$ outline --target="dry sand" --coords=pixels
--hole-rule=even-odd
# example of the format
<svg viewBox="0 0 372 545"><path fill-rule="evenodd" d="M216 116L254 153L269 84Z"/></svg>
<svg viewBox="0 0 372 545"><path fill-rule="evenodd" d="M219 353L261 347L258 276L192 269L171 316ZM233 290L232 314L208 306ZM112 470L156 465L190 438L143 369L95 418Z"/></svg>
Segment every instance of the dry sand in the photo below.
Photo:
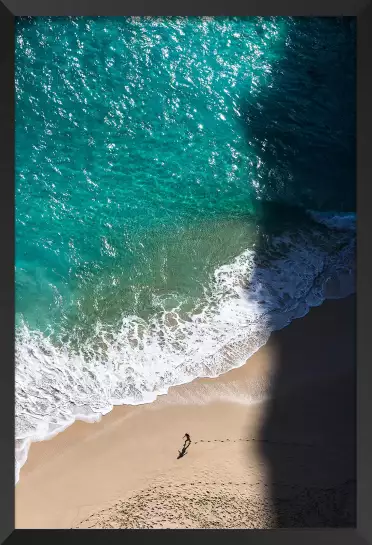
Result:
<svg viewBox="0 0 372 545"><path fill-rule="evenodd" d="M33 444L16 489L16 528L265 528L299 526L355 526L355 296L343 300L328 301L288 327L272 335L267 345L261 349L242 367L215 379L199 379L190 384L173 388L150 405L118 407L96 424L78 422L51 440ZM192 442L184 458L176 459L186 431L191 435Z"/></svg>

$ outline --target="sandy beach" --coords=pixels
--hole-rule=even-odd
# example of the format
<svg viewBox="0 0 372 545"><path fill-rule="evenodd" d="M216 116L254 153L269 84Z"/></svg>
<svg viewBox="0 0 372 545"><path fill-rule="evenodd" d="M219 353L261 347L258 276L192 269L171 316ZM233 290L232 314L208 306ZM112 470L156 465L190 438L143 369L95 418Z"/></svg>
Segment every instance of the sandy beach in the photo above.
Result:
<svg viewBox="0 0 372 545"><path fill-rule="evenodd" d="M266 528L298 526L354 526L355 519L355 296L340 300L328 301L272 336L269 341L243 366L215 379L198 379L187 385L175 387L149 405L117 407L95 424L78 422L51 440L33 444L16 488L16 528ZM184 457L177 459L186 432L190 434L192 442Z"/></svg>

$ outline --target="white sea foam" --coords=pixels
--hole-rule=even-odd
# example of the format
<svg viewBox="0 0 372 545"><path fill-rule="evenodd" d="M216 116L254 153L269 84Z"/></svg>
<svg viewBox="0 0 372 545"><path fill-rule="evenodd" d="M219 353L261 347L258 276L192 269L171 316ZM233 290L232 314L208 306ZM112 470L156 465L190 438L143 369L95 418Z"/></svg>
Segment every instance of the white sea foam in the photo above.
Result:
<svg viewBox="0 0 372 545"><path fill-rule="evenodd" d="M93 422L111 410L114 405L152 402L172 385L185 383L202 376L214 377L242 364L268 340L271 332L306 314L311 306L319 305L328 297L343 297L354 291L355 239L350 220L336 220L338 232L327 233L287 233L271 241L271 258L262 262L253 250L246 250L231 263L218 267L206 288L203 306L195 313L181 313L180 309L166 310L146 321L134 316L124 316L117 328L110 328L98 322L93 337L76 351L67 343L57 347L48 338L24 325L17 331L16 352L16 480L18 482L20 469L26 460L31 441L39 441L54 436L78 419ZM323 216L316 221L335 228L335 216Z"/></svg>

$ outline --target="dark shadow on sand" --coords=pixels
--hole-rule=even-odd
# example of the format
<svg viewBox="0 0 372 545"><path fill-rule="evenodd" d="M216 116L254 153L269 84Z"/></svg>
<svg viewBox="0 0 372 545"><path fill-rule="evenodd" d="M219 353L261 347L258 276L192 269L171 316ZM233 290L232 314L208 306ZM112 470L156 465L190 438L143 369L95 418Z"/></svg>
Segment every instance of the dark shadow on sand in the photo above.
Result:
<svg viewBox="0 0 372 545"><path fill-rule="evenodd" d="M260 434L260 440L278 441L277 445L266 441L258 443L259 450L269 469L270 500L274 509L277 526L281 528L294 527L356 527L356 355L355 332L356 326L355 297L344 300L325 302L322 306L311 310L312 315L295 321L286 329L272 335L273 356L277 369L271 399L268 403ZM311 446L301 448L286 446L284 442L297 441ZM307 319L308 327L299 322ZM305 384L295 382L301 378ZM285 395L290 387L292 393Z"/></svg>

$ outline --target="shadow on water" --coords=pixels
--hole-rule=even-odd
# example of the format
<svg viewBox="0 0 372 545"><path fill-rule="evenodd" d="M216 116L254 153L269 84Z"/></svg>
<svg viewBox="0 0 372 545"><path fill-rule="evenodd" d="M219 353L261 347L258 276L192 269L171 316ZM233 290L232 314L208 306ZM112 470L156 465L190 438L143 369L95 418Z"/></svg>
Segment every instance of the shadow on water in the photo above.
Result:
<svg viewBox="0 0 372 545"><path fill-rule="evenodd" d="M355 298L350 296L347 300L329 301L271 337L275 370L271 386L271 394L261 426L258 448L267 469L267 485L277 527L352 527L356 525L356 482L355 329ZM346 18L317 21L307 19L297 20L289 30L283 56L273 67L272 87L264 88L254 104L252 97L242 104L244 129L249 146L261 160L260 176L266 191L266 203L260 204L262 231L267 232L267 225L280 231L291 222L293 226L307 215L296 207L300 203L305 209L355 211L356 172L355 161L355 28L353 20ZM291 395L284 395L291 388ZM286 446L280 442L293 443ZM305 386L299 387L303 379Z"/></svg>
<svg viewBox="0 0 372 545"><path fill-rule="evenodd" d="M261 160L256 172L258 184L262 183L266 200L274 200L293 205L300 203L306 208L343 211L355 210L356 144L356 84L355 21L351 18L306 18L298 17L288 23L287 34L277 60L272 61L270 77L255 97L251 95L242 100L240 105L242 125L249 148Z"/></svg>

